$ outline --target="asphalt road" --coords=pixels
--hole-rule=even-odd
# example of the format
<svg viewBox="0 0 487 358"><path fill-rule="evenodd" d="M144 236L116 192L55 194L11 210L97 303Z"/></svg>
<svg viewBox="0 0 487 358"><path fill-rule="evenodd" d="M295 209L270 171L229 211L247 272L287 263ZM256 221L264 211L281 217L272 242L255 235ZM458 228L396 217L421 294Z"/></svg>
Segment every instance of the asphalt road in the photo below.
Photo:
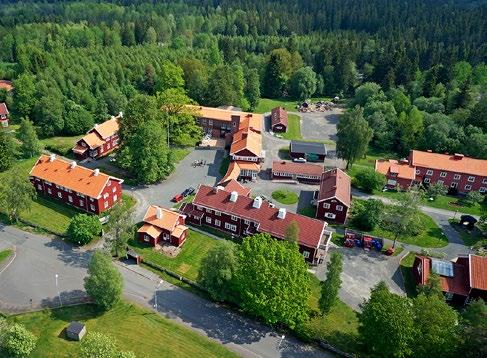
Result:
<svg viewBox="0 0 487 358"><path fill-rule="evenodd" d="M244 357L334 357L332 354L302 343L291 337L285 337L281 340L282 334L275 331L270 328L238 314L164 281L158 287L159 277L144 269L134 265L131 270L119 264L119 270L123 275L125 283L125 293L128 298L154 310L156 291L158 311L164 316L180 323L211 339L220 343Z"/></svg>
<svg viewBox="0 0 487 358"><path fill-rule="evenodd" d="M86 294L83 289L83 283L90 254L74 248L60 240L48 238L23 231L10 226L0 226L0 249L15 248L16 256L12 262L0 275L0 305L3 310L13 312L42 307L56 307L63 303L72 303L86 300ZM58 286L61 299L60 302L57 288L55 274L58 274Z"/></svg>

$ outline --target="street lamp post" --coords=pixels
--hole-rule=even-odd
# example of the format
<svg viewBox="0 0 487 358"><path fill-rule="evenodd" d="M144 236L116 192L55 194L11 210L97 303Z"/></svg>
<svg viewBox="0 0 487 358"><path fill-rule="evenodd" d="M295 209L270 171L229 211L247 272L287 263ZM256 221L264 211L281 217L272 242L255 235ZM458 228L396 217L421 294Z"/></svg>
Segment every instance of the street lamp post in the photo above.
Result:
<svg viewBox="0 0 487 358"><path fill-rule="evenodd" d="M154 306L157 312L158 309L157 298L157 290L158 290L160 285L161 285L163 281L161 280L160 280L156 287L155 298L155 302Z"/></svg>
<svg viewBox="0 0 487 358"><path fill-rule="evenodd" d="M62 306L62 302L60 292L58 286L58 279L59 275L57 274L55 274L55 281L56 289L57 291L60 304L60 306Z"/></svg>
<svg viewBox="0 0 487 358"><path fill-rule="evenodd" d="M285 335L282 335L277 348L279 349L285 337Z"/></svg>

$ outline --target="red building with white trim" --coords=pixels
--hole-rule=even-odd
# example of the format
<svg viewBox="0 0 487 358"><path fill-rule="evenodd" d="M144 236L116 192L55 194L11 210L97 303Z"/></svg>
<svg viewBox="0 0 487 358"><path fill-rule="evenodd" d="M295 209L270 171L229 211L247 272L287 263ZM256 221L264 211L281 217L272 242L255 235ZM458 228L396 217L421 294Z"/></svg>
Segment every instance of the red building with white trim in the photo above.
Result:
<svg viewBox="0 0 487 358"><path fill-rule="evenodd" d="M122 117L122 112L119 115L108 120L100 124L96 124L85 136L78 141L73 149L72 148L74 154L77 159L82 160L88 158L97 159L107 155L119 147L119 125L118 120Z"/></svg>
<svg viewBox="0 0 487 358"><path fill-rule="evenodd" d="M0 103L0 126L5 127L7 127L9 123L9 112L7 107L5 103Z"/></svg>
<svg viewBox="0 0 487 358"><path fill-rule="evenodd" d="M351 203L352 198L351 191L351 178L339 168L335 168L324 172L321 178L320 187L318 194L317 203L316 218L322 220L333 221L341 224L345 223Z"/></svg>
<svg viewBox="0 0 487 358"><path fill-rule="evenodd" d="M77 208L91 214L99 214L109 209L116 203L122 199L122 186L123 180L102 173L97 169L93 170L77 165L76 161L70 162L57 158L53 153L49 156L43 154L37 161L30 172L30 180L37 192L46 196Z"/></svg>
<svg viewBox="0 0 487 358"><path fill-rule="evenodd" d="M307 163L299 163L287 161L273 161L271 171L273 180L290 180L297 181L310 184L319 184L321 179L322 174L324 169L322 165L311 164Z"/></svg>
<svg viewBox="0 0 487 358"><path fill-rule="evenodd" d="M285 239L287 229L292 222L296 222L299 228L299 238L298 242L300 251L308 262L318 265L327 250L331 237L331 233L325 231L327 224L326 222L290 212L283 208L279 209L258 197L253 199L247 196L243 196L234 191L228 192L222 187L212 187L201 184L192 203L185 203L180 210L186 217L187 222L200 226L205 225L213 228L239 237L251 235L255 233L267 233L278 239Z"/></svg>
<svg viewBox="0 0 487 358"><path fill-rule="evenodd" d="M277 107L271 110L271 127L272 131L277 132L285 132L287 131L288 123L288 114L284 107Z"/></svg>
<svg viewBox="0 0 487 358"><path fill-rule="evenodd" d="M186 239L188 231L188 229L185 225L185 216L177 212L154 205L150 205L143 219L144 224L138 229L138 235L139 241L155 246L161 243L167 243L178 247L182 245Z"/></svg>
<svg viewBox="0 0 487 358"><path fill-rule="evenodd" d="M475 299L481 298L487 301L487 257L486 257L471 254L467 256L460 256L454 261L446 261L429 257L417 255L415 258L412 269L413 276L417 285L425 285L428 281L428 279L432 273L437 274L440 278L441 287L447 301L459 304L466 304Z"/></svg>
<svg viewBox="0 0 487 358"><path fill-rule="evenodd" d="M442 154L425 151L412 150L407 160L395 161L376 161L376 171L386 175L390 187L398 185L403 189L407 189L410 185L423 183L425 185L438 183L442 184L451 190L461 193L466 193L472 191L478 191L482 193L487 193L487 160L478 159L467 157L462 154Z"/></svg>

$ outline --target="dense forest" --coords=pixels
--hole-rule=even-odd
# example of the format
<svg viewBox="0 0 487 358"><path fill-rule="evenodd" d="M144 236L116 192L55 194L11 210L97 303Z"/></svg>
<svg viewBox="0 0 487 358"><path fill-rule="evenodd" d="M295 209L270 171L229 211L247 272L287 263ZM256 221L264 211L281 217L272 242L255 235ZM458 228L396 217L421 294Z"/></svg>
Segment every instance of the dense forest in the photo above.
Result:
<svg viewBox="0 0 487 358"><path fill-rule="evenodd" d="M402 154L415 146L440 151L462 151L470 155L487 158L487 21L487 5L481 1L464 1L414 0L410 1L382 0L361 1L351 0L302 1L214 0L164 1L121 0L113 1L3 1L0 7L0 78L14 80L14 94L0 93L0 101L6 100L15 120L25 117L31 119L42 136L80 134L109 115L125 111L128 103L140 94L154 96L170 89L181 89L195 102L212 106L233 105L252 110L261 96L273 98L287 97L302 99L313 96L329 96L352 97L351 104L363 107L364 115L374 132L372 146ZM171 141L177 141L177 136L171 136Z"/></svg>

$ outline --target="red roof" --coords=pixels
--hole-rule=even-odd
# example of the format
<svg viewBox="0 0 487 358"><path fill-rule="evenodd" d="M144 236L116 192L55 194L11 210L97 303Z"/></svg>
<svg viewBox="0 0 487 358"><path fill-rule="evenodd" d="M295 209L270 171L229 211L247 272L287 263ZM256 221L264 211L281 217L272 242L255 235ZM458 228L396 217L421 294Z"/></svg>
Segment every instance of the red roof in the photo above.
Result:
<svg viewBox="0 0 487 358"><path fill-rule="evenodd" d="M314 164L304 163L298 163L286 161L273 161L272 168L272 172L286 173L291 174L299 174L315 176L320 176L323 172L323 166Z"/></svg>
<svg viewBox="0 0 487 358"><path fill-rule="evenodd" d="M441 285L444 292L448 292L464 296L468 296L470 290L469 287L467 274L468 268L461 264L453 262L453 277L439 276ZM420 274L421 274L420 282L421 286L426 284L431 273L431 258L424 256L415 256L420 260L421 270Z"/></svg>
<svg viewBox="0 0 487 358"><path fill-rule="evenodd" d="M258 232L268 233L277 238L284 239L286 235L286 228L295 220L299 227L299 243L312 248L317 248L320 244L323 233L327 223L322 221L290 212L286 212L285 218L281 219L277 217L279 209L271 207L268 202L263 201L260 208L253 208L254 199L240 195L238 195L235 202L230 200L231 193L225 190L215 190L213 187L201 185L193 201L193 205L200 205L248 220L259 223Z"/></svg>
<svg viewBox="0 0 487 358"><path fill-rule="evenodd" d="M11 81L7 80L0 80L0 89L5 89L7 91L11 91L13 88L13 83Z"/></svg>
<svg viewBox="0 0 487 358"><path fill-rule="evenodd" d="M277 107L271 110L271 125L273 126L279 124L281 124L287 127L288 125L288 114L284 107Z"/></svg>
<svg viewBox="0 0 487 358"><path fill-rule="evenodd" d="M416 168L412 166L407 162L405 162L394 160L386 160L380 159L375 161L375 171L384 175L393 174L397 175L397 178L410 180L414 180L416 176Z"/></svg>
<svg viewBox="0 0 487 358"><path fill-rule="evenodd" d="M485 257L469 254L470 269L469 276L470 286L473 288L483 290L487 290L487 257Z"/></svg>
<svg viewBox="0 0 487 358"><path fill-rule="evenodd" d="M9 112L5 103L0 103L0 115L8 115L9 113Z"/></svg>
<svg viewBox="0 0 487 358"><path fill-rule="evenodd" d="M456 154L452 155L429 152L425 152L416 150L412 150L409 159L411 165L416 166L433 169L473 175L487 176L487 160L476 159L467 157L461 154Z"/></svg>
<svg viewBox="0 0 487 358"><path fill-rule="evenodd" d="M336 168L327 171L322 174L319 193L318 200L319 201L327 200L333 198L338 199L341 203L349 207L351 203L351 178L344 172L340 168Z"/></svg>
<svg viewBox="0 0 487 358"><path fill-rule="evenodd" d="M229 192L230 192L234 191L243 196L249 196L251 189L243 186L238 181L234 179L231 179L227 181L219 184L221 186L225 188L223 189Z"/></svg>

